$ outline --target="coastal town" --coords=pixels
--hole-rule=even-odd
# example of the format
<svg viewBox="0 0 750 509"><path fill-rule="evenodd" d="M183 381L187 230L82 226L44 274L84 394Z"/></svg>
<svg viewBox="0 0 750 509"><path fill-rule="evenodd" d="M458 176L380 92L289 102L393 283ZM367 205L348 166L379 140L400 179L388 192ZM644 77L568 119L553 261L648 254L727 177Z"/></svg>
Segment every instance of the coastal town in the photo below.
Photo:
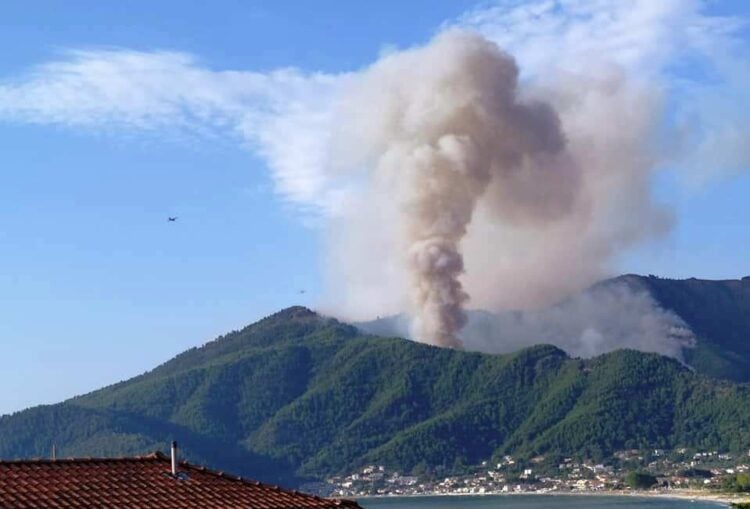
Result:
<svg viewBox="0 0 750 509"><path fill-rule="evenodd" d="M553 466L547 458L539 456L524 462L509 455L493 463L486 461L460 475L442 475L444 468L416 475L393 471L382 465L369 465L357 472L342 476L334 476L317 486L317 490L328 495L344 497L441 495L478 495L524 493L593 493L622 492L633 489L650 489L665 493L675 490L697 490L715 492L730 489L738 479L750 479L750 450L739 455L714 451L689 451L685 449L670 451L657 449L648 451L634 450L619 451L607 461L598 462L565 458ZM641 485L633 486L634 478L640 478Z"/></svg>

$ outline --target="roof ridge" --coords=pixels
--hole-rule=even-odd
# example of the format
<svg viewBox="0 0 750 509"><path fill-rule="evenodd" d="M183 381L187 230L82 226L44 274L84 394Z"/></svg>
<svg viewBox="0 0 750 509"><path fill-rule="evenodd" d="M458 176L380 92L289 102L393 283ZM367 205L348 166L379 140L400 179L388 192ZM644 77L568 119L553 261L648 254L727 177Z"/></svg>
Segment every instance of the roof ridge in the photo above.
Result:
<svg viewBox="0 0 750 509"><path fill-rule="evenodd" d="M244 484L260 487L279 492L293 493L318 500L329 500L319 496L290 489L281 488L280 486L262 482L257 480L244 478L244 477L228 473L223 471L212 469L203 465L190 463L188 460L178 461L178 466L199 471L205 473L233 481L240 482Z"/></svg>
<svg viewBox="0 0 750 509"><path fill-rule="evenodd" d="M146 455L129 456L95 457L83 457L47 458L38 457L32 458L0 459L0 465L42 464L73 463L121 462L133 462L159 460L169 459L163 453L156 451Z"/></svg>
<svg viewBox="0 0 750 509"><path fill-rule="evenodd" d="M125 469L127 471L142 469L152 475L158 471L168 476L171 457L159 451L142 456L83 458L63 458L57 459L43 458L0 460L0 470L9 474L0 476L0 501L7 500L3 497L13 497L17 486L31 486L34 490L22 492L23 497L43 496L49 479L44 475L67 476L73 479L96 475L101 476L103 472ZM180 482L195 477L208 483L204 485L220 491L228 483L238 483L233 487L228 487L230 492L245 493L247 497L278 498L285 501L290 496L288 507L330 508L334 507L362 509L354 500L326 498L292 489L288 489L216 470L182 460L178 462L178 473L186 476L177 475ZM187 496L195 487L189 482L177 490L172 490L177 498ZM155 489L165 489L162 474L152 478ZM72 487L71 496L90 497L90 493L79 493ZM44 470L49 473L39 476ZM38 507L50 507L45 504ZM295 496L299 501L294 503Z"/></svg>
<svg viewBox="0 0 750 509"><path fill-rule="evenodd" d="M72 457L51 459L47 458L0 459L0 465L22 465L26 464L35 465L110 463L141 462L146 461L170 461L170 457L158 450L146 455L110 457ZM279 492L293 493L295 490L281 488L280 486L251 479L207 467L200 464L195 464L185 460L178 460L178 467L190 470L196 470L203 473L246 484ZM322 500L324 499L315 495L301 492L296 492L304 496Z"/></svg>
<svg viewBox="0 0 750 509"><path fill-rule="evenodd" d="M289 489L252 479L248 479L243 477L218 470L212 469L203 465L190 463L186 460L178 461L178 466L199 471L205 473L233 481L245 484L263 488L278 492L286 493L313 499L317 501L333 501L338 505L347 506L354 503L351 507L360 507L354 501L346 499L331 499L293 489Z"/></svg>

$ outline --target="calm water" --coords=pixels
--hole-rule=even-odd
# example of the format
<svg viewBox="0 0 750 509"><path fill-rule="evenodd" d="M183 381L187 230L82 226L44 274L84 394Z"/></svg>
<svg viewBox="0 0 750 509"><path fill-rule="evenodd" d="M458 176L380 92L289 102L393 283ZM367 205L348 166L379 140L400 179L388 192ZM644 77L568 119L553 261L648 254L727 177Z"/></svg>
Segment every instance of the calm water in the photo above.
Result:
<svg viewBox="0 0 750 509"><path fill-rule="evenodd" d="M704 502L693 502L682 500L643 499L631 497L618 497L530 496L514 496L450 497L390 498L380 499L368 499L360 500L360 505L367 509L514 509L686 509L714 509L725 507L716 503Z"/></svg>

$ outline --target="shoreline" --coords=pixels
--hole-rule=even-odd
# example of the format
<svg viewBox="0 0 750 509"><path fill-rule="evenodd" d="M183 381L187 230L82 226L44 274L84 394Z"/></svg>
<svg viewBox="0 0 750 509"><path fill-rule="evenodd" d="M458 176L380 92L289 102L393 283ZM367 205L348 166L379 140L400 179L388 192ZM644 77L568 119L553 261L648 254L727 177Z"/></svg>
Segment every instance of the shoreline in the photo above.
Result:
<svg viewBox="0 0 750 509"><path fill-rule="evenodd" d="M730 509L732 503L750 503L750 495L736 495L725 493L714 493L698 490L672 490L668 492L656 491L644 491L628 490L623 492L611 491L542 492L498 493L459 493L392 495L372 495L361 497L354 497L358 500L375 499L400 498L455 497L493 497L532 496L567 497L571 496L592 497L615 497L654 498L697 501L713 503Z"/></svg>

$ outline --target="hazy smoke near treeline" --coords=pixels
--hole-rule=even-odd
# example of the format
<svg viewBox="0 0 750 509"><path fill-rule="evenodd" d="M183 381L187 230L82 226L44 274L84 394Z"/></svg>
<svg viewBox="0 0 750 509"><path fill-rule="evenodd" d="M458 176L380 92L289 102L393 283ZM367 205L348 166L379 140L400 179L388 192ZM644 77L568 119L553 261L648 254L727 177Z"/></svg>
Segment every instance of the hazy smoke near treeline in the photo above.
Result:
<svg viewBox="0 0 750 509"><path fill-rule="evenodd" d="M611 280L571 296L552 306L540 309L491 312L483 310L469 310L467 324L462 332L465 349L490 353L509 353L534 344L552 344L577 357L590 357L622 348L629 348L666 355L683 360L683 349L695 347L696 338L686 323L672 311L663 309L645 289L636 288L616 280ZM403 314L357 324L364 332L384 336L403 336L409 334L408 317Z"/></svg>
<svg viewBox="0 0 750 509"><path fill-rule="evenodd" d="M351 306L368 308L367 292L382 293L393 299L394 311L405 304L414 318L411 337L442 346L461 347L460 332L466 322L465 305L489 309L543 306L554 302L604 276L606 264L619 249L665 228L669 218L651 202L648 181L654 161L648 147L658 103L628 86L616 72L588 84L562 75L544 86L524 88L514 59L482 36L460 31L447 31L423 47L387 56L353 79L345 91L335 118L343 128L335 133L336 153L341 165L362 167L363 193L335 225L336 268ZM400 281L407 281L406 290L399 300Z"/></svg>
<svg viewBox="0 0 750 509"><path fill-rule="evenodd" d="M596 286L584 292L574 295L551 307L535 310L494 313L476 312L465 329L466 349L493 353L507 353L535 344L552 344L577 357L589 357L624 348L666 355L683 360L683 349L695 347L695 335L678 315L659 306L648 292L617 284Z"/></svg>

